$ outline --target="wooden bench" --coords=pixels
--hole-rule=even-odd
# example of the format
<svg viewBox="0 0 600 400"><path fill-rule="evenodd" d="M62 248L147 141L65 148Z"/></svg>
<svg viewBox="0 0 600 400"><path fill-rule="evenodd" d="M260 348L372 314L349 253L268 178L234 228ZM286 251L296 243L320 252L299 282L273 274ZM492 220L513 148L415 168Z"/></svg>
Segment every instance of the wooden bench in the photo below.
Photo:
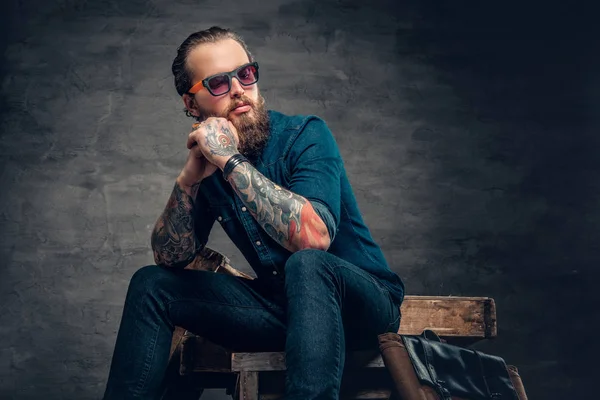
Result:
<svg viewBox="0 0 600 400"><path fill-rule="evenodd" d="M282 397L283 385L283 375L285 371L285 352L266 352L256 353L232 352L190 332L177 328L173 339L171 364L178 366L178 375L188 378L186 382L193 382L193 376L210 374L210 385L204 384L204 387L225 387L233 397L240 400L277 399ZM424 329L431 329L449 343L466 346L484 339L495 338L497 334L496 311L493 299L485 297L425 296L406 296L401 308L402 316L399 333L407 335L417 335L422 333ZM345 385L343 398L364 399L388 399L390 394L388 377L378 350L348 353L344 375L351 378L343 378L350 383ZM191 264L189 268L209 270L237 275L241 273L231 267L227 258L207 248L201 258ZM360 383L366 381L369 387L362 387ZM179 393L176 398L184 400Z"/></svg>

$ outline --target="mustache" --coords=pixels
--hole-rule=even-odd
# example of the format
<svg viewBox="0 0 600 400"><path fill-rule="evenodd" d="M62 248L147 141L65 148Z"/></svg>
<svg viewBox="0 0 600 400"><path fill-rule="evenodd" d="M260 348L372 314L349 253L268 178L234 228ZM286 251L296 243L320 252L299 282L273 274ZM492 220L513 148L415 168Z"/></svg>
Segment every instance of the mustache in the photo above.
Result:
<svg viewBox="0 0 600 400"><path fill-rule="evenodd" d="M256 108L254 103L249 97L245 96L241 96L241 97L233 101L232 102L226 111L226 114L228 114L239 106L240 103L243 103L249 105L252 109Z"/></svg>

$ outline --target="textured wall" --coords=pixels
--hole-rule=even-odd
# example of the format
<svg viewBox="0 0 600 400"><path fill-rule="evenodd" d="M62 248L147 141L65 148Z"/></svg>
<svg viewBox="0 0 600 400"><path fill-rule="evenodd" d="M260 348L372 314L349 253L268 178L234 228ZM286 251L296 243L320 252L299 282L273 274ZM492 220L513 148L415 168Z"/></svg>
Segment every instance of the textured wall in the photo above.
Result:
<svg viewBox="0 0 600 400"><path fill-rule="evenodd" d="M186 118L173 86L170 67L177 45L191 32L217 24L240 30L261 64L261 87L270 107L287 113L317 114L327 121L339 144L364 217L395 271L404 278L409 294L494 296L498 304L499 338L478 346L519 366L531 399L584 398L597 367L587 355L599 351L588 328L597 323L598 311L592 297L598 281L600 201L598 115L600 81L595 37L581 10L558 9L547 2L535 7L508 1L494 9L484 9L480 2L454 1L441 8L432 1L405 2L399 7L392 1L229 1L143 1L8 0L2 17L2 112L0 150L0 308L0 399L98 399L103 390L128 280L137 268L152 262L148 238L186 156L185 140L192 120ZM209 245L231 256L236 266L247 267L217 224ZM207 393L206 399L225 398L219 393ZM574 338L588 341L584 351Z"/></svg>

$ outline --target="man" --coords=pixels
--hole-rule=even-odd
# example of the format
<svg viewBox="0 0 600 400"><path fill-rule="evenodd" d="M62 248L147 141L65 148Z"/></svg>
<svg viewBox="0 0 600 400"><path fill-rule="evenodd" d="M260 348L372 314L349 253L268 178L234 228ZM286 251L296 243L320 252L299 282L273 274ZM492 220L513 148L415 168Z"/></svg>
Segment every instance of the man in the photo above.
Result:
<svg viewBox="0 0 600 400"><path fill-rule="evenodd" d="M390 270L382 253L362 219L334 138L324 122L315 116L289 116L266 110L258 86L259 68L242 39L230 30L214 27L190 35L180 46L172 67L176 87L185 104L186 113L201 123L187 137L189 154L164 211L157 221L151 240L156 265L143 267L134 274L129 286L104 399L156 399L160 394L162 378L165 372L174 326L180 326L226 347L251 351L285 350L287 367L285 394L287 400L338 399L345 350L377 346L377 334L398 330L400 321L399 307L404 297L404 287L400 278ZM205 245L216 220L247 259L258 278L253 280L203 271L183 269Z"/></svg>

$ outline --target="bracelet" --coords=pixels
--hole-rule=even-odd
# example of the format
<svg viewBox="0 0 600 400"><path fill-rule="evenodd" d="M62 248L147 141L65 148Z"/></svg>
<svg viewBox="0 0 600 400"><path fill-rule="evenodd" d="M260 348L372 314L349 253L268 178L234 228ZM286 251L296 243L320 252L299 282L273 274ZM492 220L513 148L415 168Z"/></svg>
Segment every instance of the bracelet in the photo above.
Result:
<svg viewBox="0 0 600 400"><path fill-rule="evenodd" d="M229 158L223 169L223 177L226 181L227 180L229 176L236 166L244 162L249 162L249 161L246 157L239 153L238 153Z"/></svg>

